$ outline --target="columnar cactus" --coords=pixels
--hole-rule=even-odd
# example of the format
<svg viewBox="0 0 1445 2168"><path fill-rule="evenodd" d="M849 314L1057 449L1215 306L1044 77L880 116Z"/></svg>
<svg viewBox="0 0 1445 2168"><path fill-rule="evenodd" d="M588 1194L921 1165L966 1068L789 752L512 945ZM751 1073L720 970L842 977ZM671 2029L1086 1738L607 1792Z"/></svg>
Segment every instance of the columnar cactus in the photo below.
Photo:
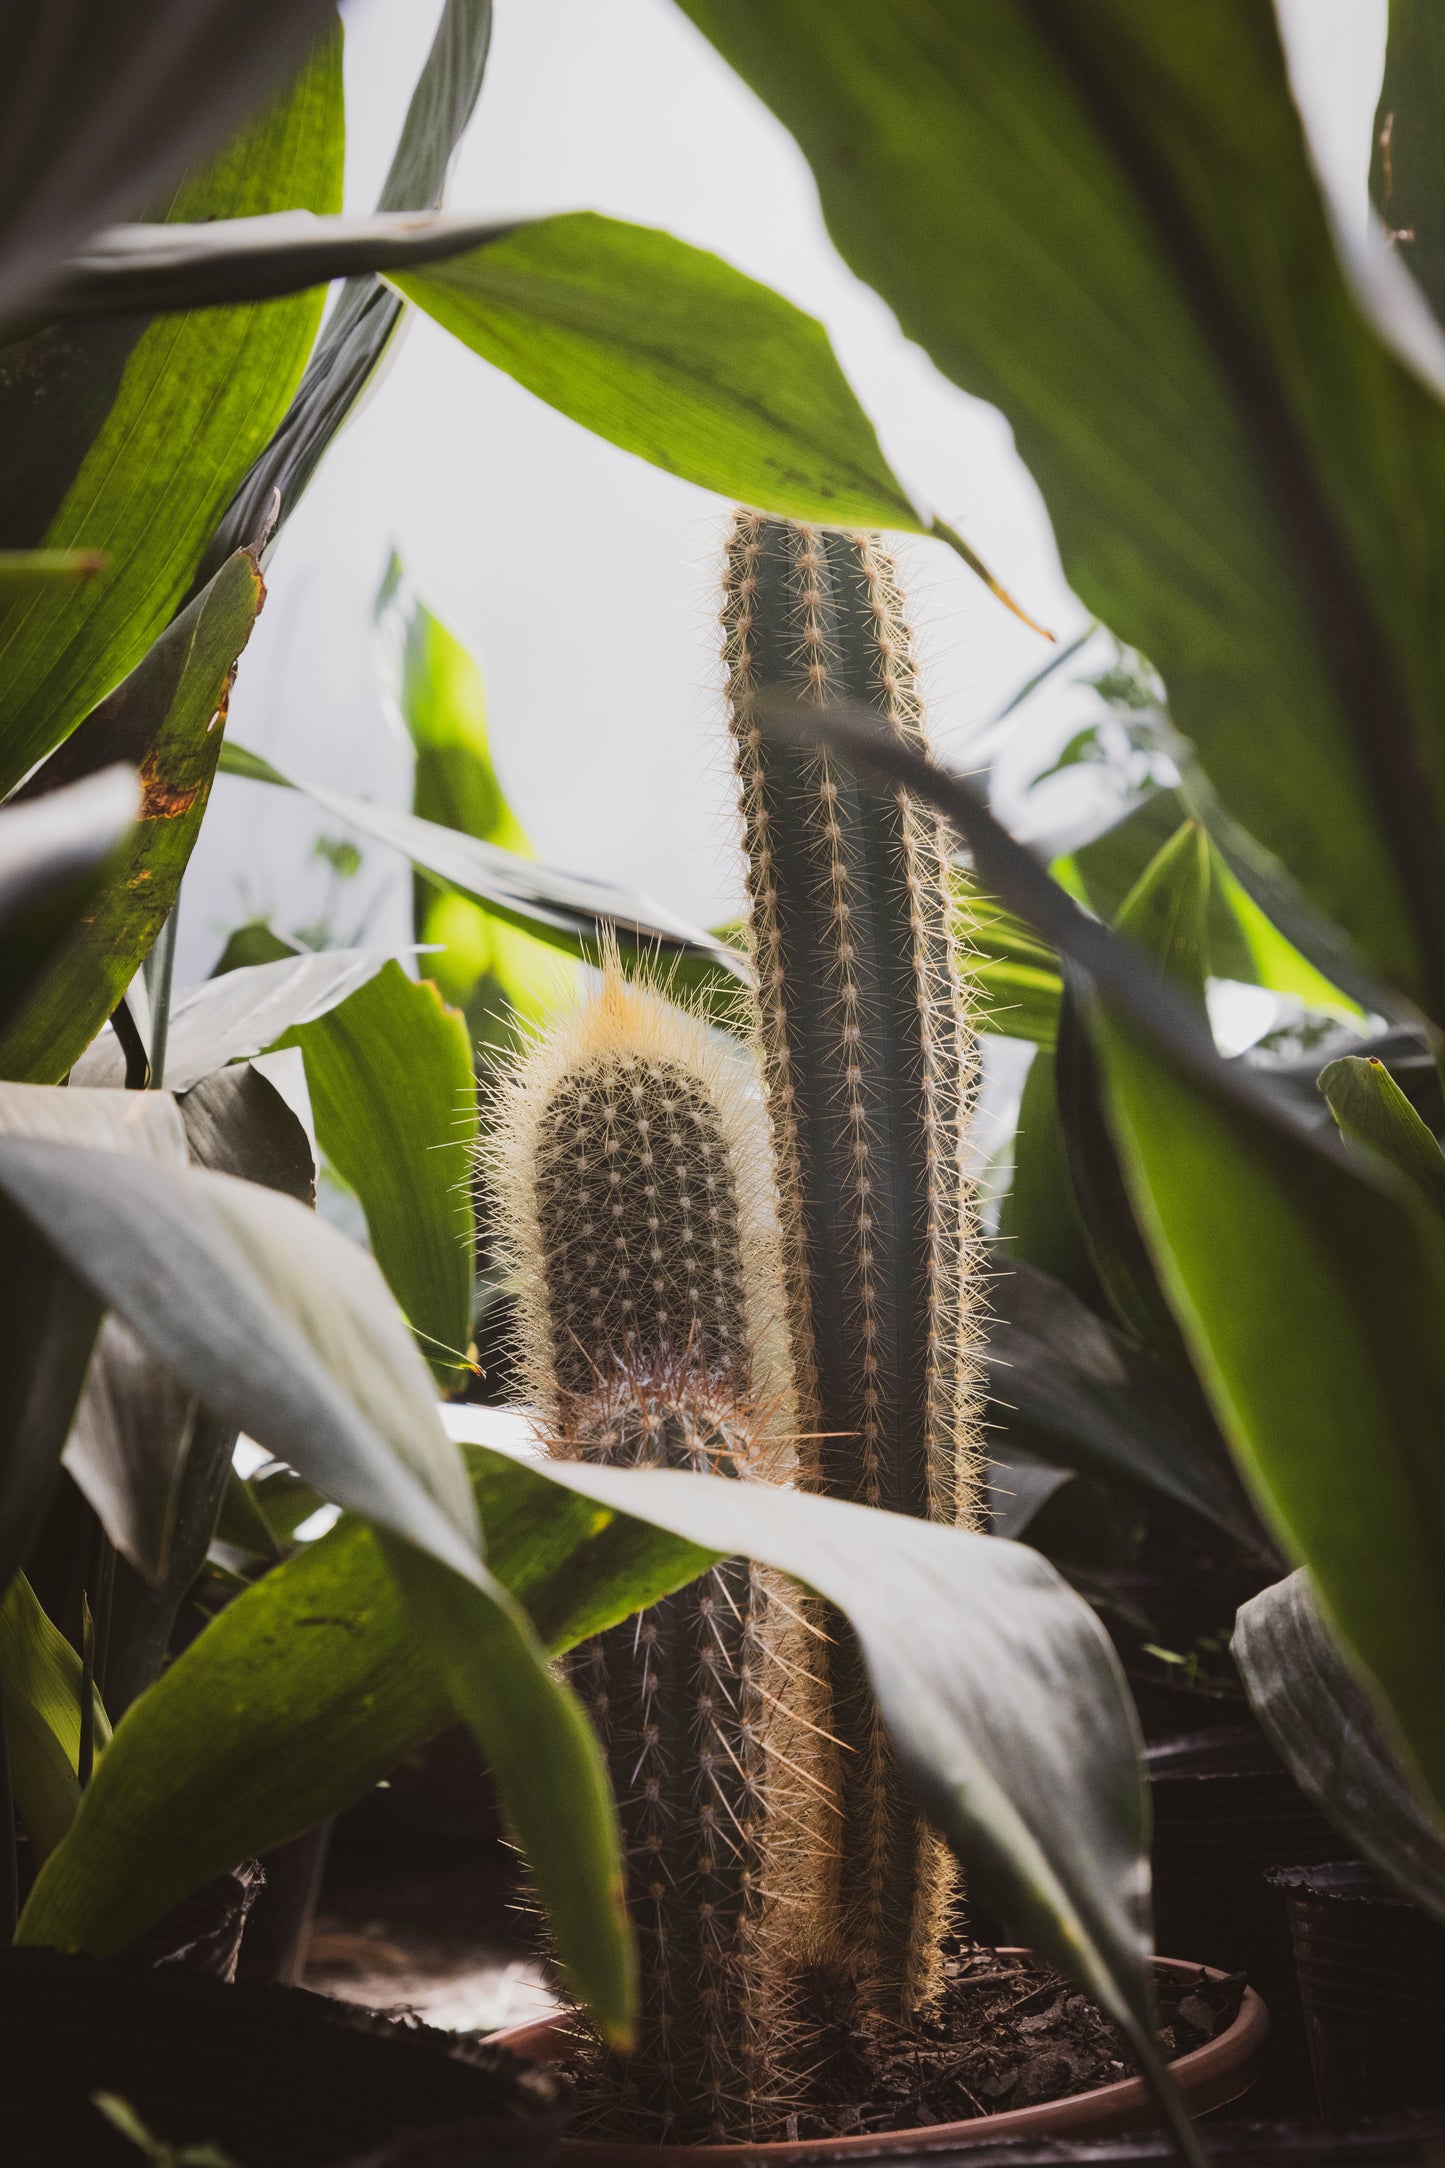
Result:
<svg viewBox="0 0 1445 2168"><path fill-rule="evenodd" d="M614 965L600 993L522 1058L506 1091L495 1151L506 1238L519 1277L525 1370L554 1451L566 1456L789 1481L795 1474L796 1431L766 1123L747 1058L653 992L626 984ZM575 1652L570 1666L605 1748L621 1815L643 1982L638 2046L628 2065L605 2073L606 2127L655 2141L763 2136L776 2124L784 2058L773 2051L787 2017L785 1945L819 1875L814 1808L823 1791L806 1766L817 1698L795 1592L775 1591L763 1571L734 1559Z"/></svg>
<svg viewBox="0 0 1445 2168"><path fill-rule="evenodd" d="M731 725L742 806L765 1072L784 1213L785 1274L802 1385L800 1427L818 1436L817 1486L830 1495L949 1522L968 1519L976 1491L977 1392L971 1303L976 1235L963 1154L977 1061L954 946L946 839L936 819L895 791L865 784L840 760L765 732L756 712L762 698L866 702L902 736L922 740L921 700L893 562L873 540L740 513L727 548L723 618ZM905 2018L927 2006L940 1988L939 1939L950 1910L951 1867L943 1848L918 1819L894 1773L849 1636L830 1629L831 1731L838 1736L843 1833L837 1888L842 1948L869 1974L886 2013Z"/></svg>

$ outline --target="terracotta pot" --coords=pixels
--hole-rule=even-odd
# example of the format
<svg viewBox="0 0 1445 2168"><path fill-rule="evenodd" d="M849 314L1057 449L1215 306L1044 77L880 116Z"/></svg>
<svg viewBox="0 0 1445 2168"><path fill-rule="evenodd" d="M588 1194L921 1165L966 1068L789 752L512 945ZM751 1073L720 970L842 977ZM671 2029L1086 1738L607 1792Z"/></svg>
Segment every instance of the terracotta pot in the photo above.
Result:
<svg viewBox="0 0 1445 2168"><path fill-rule="evenodd" d="M920 2154L1003 2138L1113 2134L1152 2127L1158 2118L1143 2079L1132 2078L1054 2101L947 2124L793 2141L658 2146L564 2138L559 2153L564 2168L738 2168L738 2164L830 2157L835 2153ZM1170 2064L1171 2077L1196 2117L1236 2100L1250 2088L1270 2024L1268 2011L1256 1992L1246 1987L1238 2014L1224 2032ZM544 2063L564 2059L570 2049L565 2012L488 2036L492 2042ZM1222 1973L1177 1960L1155 1959L1161 1971L1226 1977ZM1023 1951L1005 1948L1000 1955L1026 1955Z"/></svg>

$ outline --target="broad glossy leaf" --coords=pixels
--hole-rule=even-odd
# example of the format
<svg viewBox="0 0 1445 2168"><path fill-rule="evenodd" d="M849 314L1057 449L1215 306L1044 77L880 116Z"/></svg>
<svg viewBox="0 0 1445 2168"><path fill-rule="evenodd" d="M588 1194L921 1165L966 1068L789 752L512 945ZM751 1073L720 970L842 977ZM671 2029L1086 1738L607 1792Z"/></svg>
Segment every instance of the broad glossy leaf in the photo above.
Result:
<svg viewBox="0 0 1445 2168"><path fill-rule="evenodd" d="M989 1283L989 1315L983 1352L995 1420L1002 1418L1006 1439L1018 1433L1030 1452L1064 1467L1135 1483L1207 1520L1257 1555L1268 1555L1268 1543L1230 1464L1226 1447L1190 1380L1178 1378L1099 1316L1056 1279L1020 1261L1004 1265L995 1260Z"/></svg>
<svg viewBox="0 0 1445 2168"><path fill-rule="evenodd" d="M1303 137L1269 0L1220 0L1203 12L1149 0L922 0L902 11L863 0L682 0L685 10L793 131L812 165L834 242L950 378L1001 407L1050 507L1068 580L1090 609L1161 670L1176 719L1226 803L1395 986L1445 1016L1445 886L1438 881L1445 788L1440 601L1445 582L1445 419L1434 387L1445 375L1422 322L1408 364L1367 319L1340 266ZM1405 305L1397 294L1390 336L1404 338Z"/></svg>
<svg viewBox="0 0 1445 2168"><path fill-rule="evenodd" d="M1366 1168L1322 1135L1303 1134L1177 1063L1112 1014L1098 1026L1115 1131L1154 1258L1218 1420L1287 1556L1306 1562L1346 1642L1378 1688L1437 1800L1445 1801L1445 1732L1439 1723L1439 1680L1445 1659L1445 1475L1439 1450L1439 1411L1445 1391L1445 1222L1423 1198L1377 1158Z"/></svg>
<svg viewBox="0 0 1445 2168"><path fill-rule="evenodd" d="M1241 1606L1231 1647L1255 1713L1295 1779L1341 1835L1415 1903L1445 1919L1445 1822L1430 1810L1404 1768L1374 1702L1321 1615L1308 1574L1303 1568Z"/></svg>
<svg viewBox="0 0 1445 2168"><path fill-rule="evenodd" d="M476 1232L470 1180L479 1123L470 1038L459 1011L446 1006L434 984L414 981L391 960L376 976L321 1018L290 1031L285 1042L302 1051L320 1146L362 1204L373 1253L443 1387L456 1384L469 1342Z"/></svg>
<svg viewBox="0 0 1445 2168"><path fill-rule="evenodd" d="M172 1004L166 1063L166 1088L184 1093L226 1064L264 1051L293 1026L323 1015L373 977L390 958L386 949L331 950L233 970L177 994ZM85 1085L119 1087L125 1082L125 1055L113 1032L100 1035L74 1068L73 1081Z"/></svg>
<svg viewBox="0 0 1445 2168"><path fill-rule="evenodd" d="M182 1475L192 1438L195 1409L193 1397L175 1375L156 1363L148 1347L113 1313L104 1319L62 1459L65 1466L91 1506L115 1549L151 1584L159 1582L167 1571Z"/></svg>
<svg viewBox="0 0 1445 2168"><path fill-rule="evenodd" d="M661 231L581 212L520 223L485 247L428 270L396 274L390 282L473 350L591 431L681 477L765 510L804 520L930 532L882 456L873 427L845 380L820 323L716 257Z"/></svg>
<svg viewBox="0 0 1445 2168"><path fill-rule="evenodd" d="M102 1316L102 1303L80 1278L72 1275L31 1223L7 1204L0 1212L0 1434L0 1591L4 1591L27 1552L73 1423ZM186 1160L185 1138L173 1101L161 1093L116 1094L0 1083L0 1137L42 1138L135 1155L150 1168Z"/></svg>
<svg viewBox="0 0 1445 2168"><path fill-rule="evenodd" d="M1439 136L1439 116L1445 105L1445 22L1431 0L1389 0L1389 29L1384 76L1375 117L1370 177L1370 195L1400 258L1419 283L1438 318L1445 317L1445 164Z"/></svg>
<svg viewBox="0 0 1445 2168"><path fill-rule="evenodd" d="M203 594L164 633L137 668L49 760L27 787L27 795L44 794L122 760L138 768L142 795L135 828L98 896L52 957L40 986L0 1037L0 1076L51 1084L63 1078L114 1011L175 903L205 811L223 736L224 710L234 669L264 601L264 587L253 556L238 551Z"/></svg>
<svg viewBox="0 0 1445 2168"><path fill-rule="evenodd" d="M1445 1209L1445 1152L1382 1061L1375 1058L1348 1056L1328 1064L1319 1074L1318 1084L1344 1136L1378 1154L1419 1187L1438 1209Z"/></svg>
<svg viewBox="0 0 1445 2168"><path fill-rule="evenodd" d="M134 773L121 765L33 804L0 809L0 1022L0 1031L5 1030L108 869L139 808L139 789Z"/></svg>
<svg viewBox="0 0 1445 2168"><path fill-rule="evenodd" d="M103 229L59 269L46 307L58 321L128 313L172 312L278 298L338 279L431 262L484 244L498 229L498 222L466 214L399 212L321 218L304 211L278 211L214 222L125 225Z"/></svg>
<svg viewBox="0 0 1445 2168"><path fill-rule="evenodd" d="M206 578L231 550L249 540L274 513L279 525L294 510L328 446L364 392L400 324L404 306L399 296L374 276L349 281L326 320L296 395L271 439L241 483L209 545L197 577ZM472 115L484 75L492 27L492 0L446 0L433 44L413 94L398 146L378 203L381 213L422 210L442 203L454 153Z"/></svg>
<svg viewBox="0 0 1445 2168"><path fill-rule="evenodd" d="M614 934L626 952L657 955L665 972L673 970L683 985L719 987L724 994L751 979L746 959L737 951L670 914L643 894L537 863L447 827L286 776L259 756L232 743L222 749L221 772L302 791L340 820L408 856L416 866L484 904L497 915L571 955L596 956L605 938Z"/></svg>
<svg viewBox="0 0 1445 2168"><path fill-rule="evenodd" d="M844 1608L864 1644L875 1692L912 1783L1018 1933L1055 1956L1137 2035L1144 2025L1146 1917L1143 1809L1133 1712L1102 1628L1042 1558L1016 1545L829 1500L699 1477L533 1462L469 1448L493 1568L526 1606L548 1647L560 1649L693 1576L723 1551L755 1554L804 1580ZM114 1949L161 1904L273 1830L295 1830L358 1792L444 1719L444 1705L427 1695L412 1633L380 1570L371 1537L344 1525L236 1599L117 1732L76 1828L28 1908L21 1938ZM195 1719L212 1694L226 1696L235 1720L203 1747ZM244 1695L226 1695L225 1682L245 1678Z"/></svg>
<svg viewBox="0 0 1445 2168"><path fill-rule="evenodd" d="M289 1198L224 1175L135 1164L123 1157L2 1138L0 1188L77 1276L122 1317L203 1401L213 1419L241 1429L385 1532L391 1569L425 1628L428 1658L444 1677L457 1712L474 1726L549 1913L562 1961L606 2030L624 2041L632 2019L631 1951L619 1907L618 1837L600 1757L572 1696L550 1674L522 1614L476 1553L476 1514L460 1462L437 1417L430 1379L371 1257Z"/></svg>
<svg viewBox="0 0 1445 2168"><path fill-rule="evenodd" d="M3 1683L6 1742L13 1796L37 1861L42 1863L68 1830L78 1809L81 1795L77 1778L83 1674L79 1656L47 1617L24 1575L17 1573L0 1603L0 1679ZM93 1739L97 1753L108 1745L112 1730L98 1696L94 1696Z"/></svg>
<svg viewBox="0 0 1445 2168"><path fill-rule="evenodd" d="M491 759L483 681L474 659L412 591L399 558L393 556L377 597L375 616L389 699L409 733L416 754L411 811L419 817L530 859L536 854L507 800ZM473 1034L493 1036L497 1027L485 1012L503 1002L531 1021L547 1015L567 990L553 950L454 890L437 893L434 883L416 877L413 926L419 944L442 946L426 965L447 999L466 1009Z"/></svg>
<svg viewBox="0 0 1445 2168"><path fill-rule="evenodd" d="M212 1171L231 1174L282 1192L307 1205L314 1205L316 1170L310 1139L302 1122L274 1081L251 1062L240 1062L210 1074L184 1093L178 1103L192 1162ZM300 1055L292 1053L274 1058L301 1066Z"/></svg>
<svg viewBox="0 0 1445 2168"><path fill-rule="evenodd" d="M0 494L8 508L0 540L11 546L83 547L106 552L108 567L80 592L10 602L0 615L0 789L9 789L137 665L185 595L204 545L240 479L284 412L317 328L323 295L314 291L289 300L159 319L145 328L129 318L91 328L51 328L6 352L7 371L0 379ZM203 174L183 184L168 210L182 224L302 207L321 212L339 209L343 138L339 26L308 61L291 88ZM51 425L52 386L60 409Z"/></svg>
<svg viewBox="0 0 1445 2168"><path fill-rule="evenodd" d="M147 0L144 8L119 11L106 0L49 0L43 9L10 8L0 28L0 138L6 147L0 173L0 283L6 313L40 303L55 263L97 226L141 210L244 119L334 19L333 0L258 0L239 13L229 0Z"/></svg>

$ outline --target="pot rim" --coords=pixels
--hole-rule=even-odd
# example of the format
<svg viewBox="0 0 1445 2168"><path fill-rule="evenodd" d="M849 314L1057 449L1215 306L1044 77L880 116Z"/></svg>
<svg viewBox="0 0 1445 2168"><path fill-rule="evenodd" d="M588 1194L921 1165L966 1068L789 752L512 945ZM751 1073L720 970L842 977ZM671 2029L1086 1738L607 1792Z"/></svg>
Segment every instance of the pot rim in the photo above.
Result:
<svg viewBox="0 0 1445 2168"><path fill-rule="evenodd" d="M651 2145L617 2140L562 2139L561 2160L573 2168L741 2168L741 2164L830 2160L835 2154L921 2153L952 2150L962 2145L1033 2135L1109 2135L1153 2126L1157 2119L1152 2098L1143 2079L1135 2076L1078 2094L957 2122L819 2138L762 2142ZM1236 2017L1223 2032L1168 2064L1169 2072L1191 2112L1197 2116L1236 2100L1253 2082L1255 2062L1271 2027L1268 2010L1257 1992L1247 1984ZM546 2062L569 2013L564 2010L487 2035L489 2042ZM1150 1961L1165 1971L1228 1978L1219 1968L1159 1957ZM999 1955L1030 1955L1014 1947L1000 1947Z"/></svg>

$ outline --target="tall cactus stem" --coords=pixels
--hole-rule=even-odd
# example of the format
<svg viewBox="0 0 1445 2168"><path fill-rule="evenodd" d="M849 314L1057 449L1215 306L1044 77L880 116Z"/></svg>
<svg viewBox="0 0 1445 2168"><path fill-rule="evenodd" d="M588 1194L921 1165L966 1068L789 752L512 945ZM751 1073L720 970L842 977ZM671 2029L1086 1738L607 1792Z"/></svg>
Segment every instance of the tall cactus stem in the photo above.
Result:
<svg viewBox="0 0 1445 2168"><path fill-rule="evenodd" d="M739 513L727 546L723 618L730 718L745 835L763 1056L781 1195L790 1322L803 1385L801 1426L818 1437L815 1482L827 1494L950 1523L970 1520L977 1491L976 1229L966 1165L966 1132L978 1065L955 945L947 836L934 816L896 791L867 784L835 757L764 733L756 716L759 695L866 702L904 738L923 741L920 689L894 563L874 540ZM832 1632L828 1661L844 1830L837 1896L841 1946L871 1975L886 2012L906 2018L934 2001L941 1985L940 1943L952 1906L952 1865L908 1803L875 1716L854 1644L841 1626Z"/></svg>
<svg viewBox="0 0 1445 2168"><path fill-rule="evenodd" d="M785 1482L797 1476L797 1432L767 1131L755 1074L745 1055L649 989L627 984L613 964L599 993L523 1055L504 1090L492 1150L505 1242L520 1283L521 1357L553 1451L571 1457ZM626 2066L603 2065L601 2125L609 2134L663 2141L757 2138L776 2130L790 2087L787 1948L822 1884L819 1803L829 1797L809 1768L818 1697L804 1611L761 1570L735 1558L580 1648L569 1667L604 1746L621 1817L643 1990L637 2049Z"/></svg>

